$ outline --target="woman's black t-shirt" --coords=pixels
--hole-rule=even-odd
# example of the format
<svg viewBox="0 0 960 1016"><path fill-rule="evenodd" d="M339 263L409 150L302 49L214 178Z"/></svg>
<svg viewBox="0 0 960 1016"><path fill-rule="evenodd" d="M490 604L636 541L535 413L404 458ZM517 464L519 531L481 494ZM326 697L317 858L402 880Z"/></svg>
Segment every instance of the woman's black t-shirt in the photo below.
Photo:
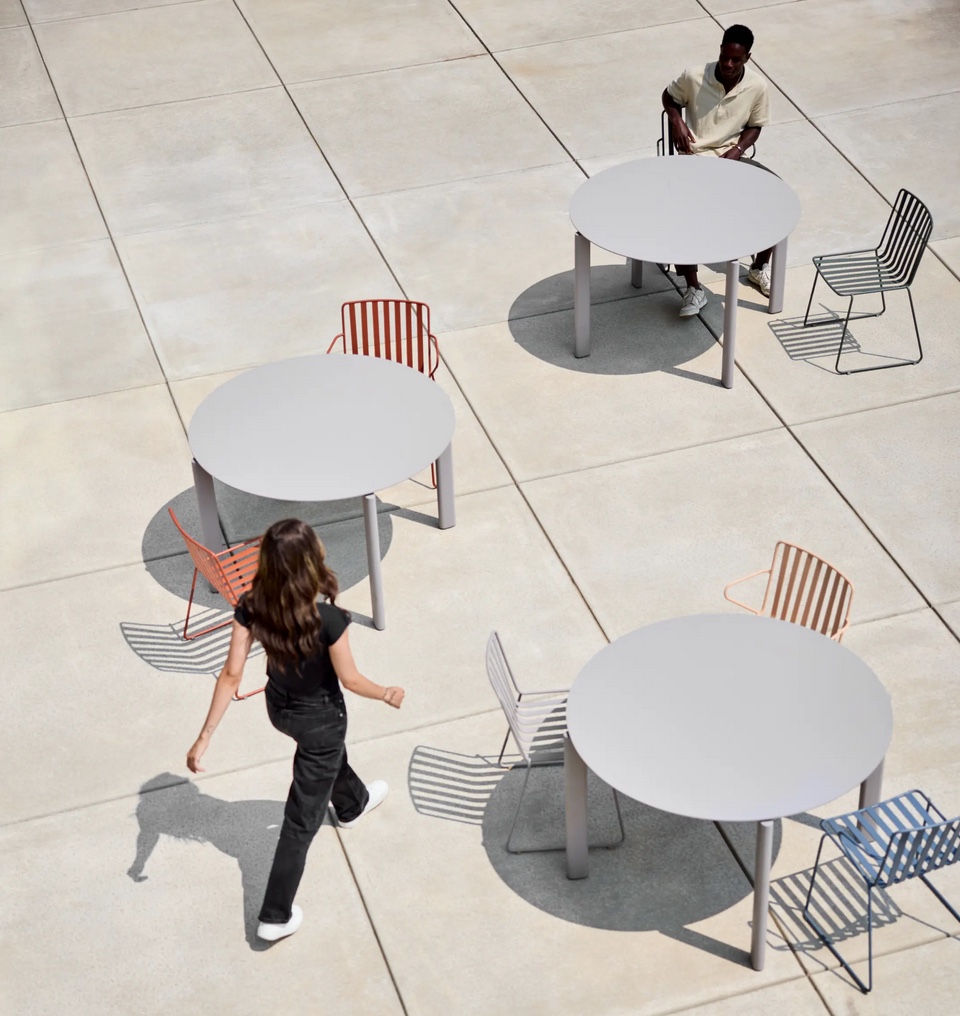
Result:
<svg viewBox="0 0 960 1016"><path fill-rule="evenodd" d="M321 630L322 648L316 655L300 662L299 669L293 665L277 666L268 660L267 671L269 683L299 699L315 699L328 694L340 695L339 683L327 648L338 641L350 622L349 614L334 605L318 601L317 606L322 626ZM234 619L245 628L252 626L242 598L235 610Z"/></svg>

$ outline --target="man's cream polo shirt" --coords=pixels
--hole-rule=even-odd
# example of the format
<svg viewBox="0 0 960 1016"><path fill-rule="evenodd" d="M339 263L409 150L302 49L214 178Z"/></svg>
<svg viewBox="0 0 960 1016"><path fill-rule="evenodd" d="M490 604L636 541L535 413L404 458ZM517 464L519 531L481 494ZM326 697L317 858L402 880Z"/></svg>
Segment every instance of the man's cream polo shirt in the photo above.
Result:
<svg viewBox="0 0 960 1016"><path fill-rule="evenodd" d="M685 120L697 140L692 150L696 154L722 154L734 145L745 127L763 127L769 123L769 100L766 82L747 65L740 81L727 94L715 75L717 65L715 61L700 67L686 69L667 89L670 96L685 109Z"/></svg>

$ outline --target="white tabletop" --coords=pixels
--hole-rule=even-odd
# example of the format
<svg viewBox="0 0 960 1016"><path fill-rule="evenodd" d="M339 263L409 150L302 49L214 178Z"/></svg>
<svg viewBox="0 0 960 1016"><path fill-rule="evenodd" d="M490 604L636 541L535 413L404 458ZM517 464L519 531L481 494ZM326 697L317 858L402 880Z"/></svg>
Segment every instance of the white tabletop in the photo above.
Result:
<svg viewBox="0 0 960 1016"><path fill-rule="evenodd" d="M231 379L208 396L197 409L189 427L189 442L195 459L207 472L240 491L282 500L322 501L361 496L386 488L412 476L438 458L451 441L454 429L454 411L448 395L432 380L407 366L369 356L331 354L300 357L263 365Z"/></svg>
<svg viewBox="0 0 960 1016"><path fill-rule="evenodd" d="M889 696L871 669L850 650L820 634L791 623L751 615L717 614L678 618L643 627L609 644L584 666L573 685L567 704L568 731L581 758L605 782L633 799L674 814L717 821L764 821L802 812L833 801L863 781L883 759L893 730Z"/></svg>
<svg viewBox="0 0 960 1016"><path fill-rule="evenodd" d="M631 161L606 170L584 182L572 196L569 213L575 229L596 245L616 254L638 260L661 263L699 264L729 261L770 248L788 236L800 221L800 202L791 188L774 174L742 162L705 156L670 156Z"/></svg>

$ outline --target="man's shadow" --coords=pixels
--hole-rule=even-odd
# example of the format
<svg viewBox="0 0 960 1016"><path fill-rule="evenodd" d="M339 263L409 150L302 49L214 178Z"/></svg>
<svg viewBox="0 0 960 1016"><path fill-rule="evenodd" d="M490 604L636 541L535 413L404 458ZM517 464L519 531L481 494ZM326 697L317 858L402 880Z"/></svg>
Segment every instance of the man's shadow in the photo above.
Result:
<svg viewBox="0 0 960 1016"><path fill-rule="evenodd" d="M145 867L162 834L180 840L209 843L238 862L243 893L243 914L246 940L252 949L263 950L271 945L256 938L258 916L283 816L284 802L263 800L225 801L201 792L197 785L168 773L163 773L142 784L136 815L139 825L135 858L127 873L135 882L146 881Z"/></svg>

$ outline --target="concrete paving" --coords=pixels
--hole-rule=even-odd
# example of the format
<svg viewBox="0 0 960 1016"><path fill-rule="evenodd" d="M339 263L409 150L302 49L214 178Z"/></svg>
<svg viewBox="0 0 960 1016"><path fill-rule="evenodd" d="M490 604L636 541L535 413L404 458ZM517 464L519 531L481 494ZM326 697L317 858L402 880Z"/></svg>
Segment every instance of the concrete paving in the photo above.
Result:
<svg viewBox="0 0 960 1016"><path fill-rule="evenodd" d="M859 1014L954 1016L959 927L919 884L899 887L878 908L874 994L862 997L797 916L817 849L817 818L855 807L855 795L777 823L767 969L750 969L752 828L688 821L625 801L626 844L593 854L589 881L568 882L560 852L508 856L503 848L520 774L494 765L506 727L482 669L485 637L498 628L519 680L531 689L565 686L608 640L663 617L724 609L723 584L767 564L774 541L789 538L832 559L856 584L848 646L870 663L892 695L895 725L884 789L925 788L946 812L959 813L960 465L952 437L960 424L960 200L956 187L959 14L954 0L235 0L0 0L0 589L2 677L0 827L0 1009L11 1016L326 1012L348 1016L490 1016L497 1012L720 1016ZM430 303L443 359L438 378L456 407L457 527L439 532L427 473L378 493L388 627L373 631L359 506L276 503L219 487L224 535L238 541L293 513L317 526L356 619L351 640L362 669L409 692L400 714L368 701L351 702L350 756L363 776L391 782L387 803L355 830L321 829L302 884L303 930L271 948L255 940L256 917L289 779L290 743L269 726L260 697L231 706L196 779L184 767L226 648L222 633L188 644L178 638L193 570L165 509L199 534L186 430L198 402L239 369L328 347L344 300L403 295ZM571 194L587 176L654 150L662 89L684 66L714 58L723 27L738 21L755 30L754 62L771 85L773 123L762 133L757 155L798 192L804 215L790 245L784 312L772 318L744 277L739 288L738 370L732 392L719 387L723 277L704 267L710 300L701 318L680 321L674 280L648 265L639 292L620 258L594 251L592 357L573 359ZM901 186L930 204L935 237L912 288L926 355L920 365L844 378L832 373L841 301L818 289L816 329L800 328L813 277L810 255L873 243ZM894 293L887 315L854 323L849 357L859 365L909 353L913 340L906 297ZM555 769L532 779L520 835L552 846L562 841L562 777ZM863 900L847 887L843 949L864 968ZM591 836L607 837L614 822L608 790L591 781ZM318 466L325 440L351 440L349 418L317 435ZM250 659L245 688L263 679L263 655ZM220 617L223 602L201 589L199 608ZM938 880L960 902L960 870Z"/></svg>

